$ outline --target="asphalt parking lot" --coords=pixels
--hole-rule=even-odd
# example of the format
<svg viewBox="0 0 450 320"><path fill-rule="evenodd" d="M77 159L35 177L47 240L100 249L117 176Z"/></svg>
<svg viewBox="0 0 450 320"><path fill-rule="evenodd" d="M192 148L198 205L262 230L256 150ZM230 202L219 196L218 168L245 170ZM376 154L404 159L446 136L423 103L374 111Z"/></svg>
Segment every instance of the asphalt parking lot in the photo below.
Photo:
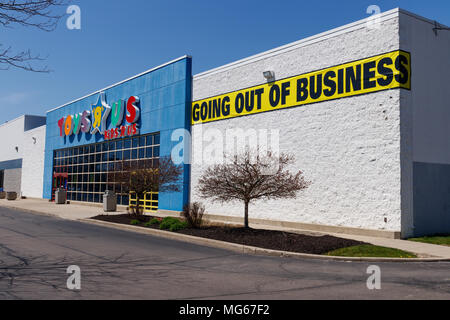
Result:
<svg viewBox="0 0 450 320"><path fill-rule="evenodd" d="M381 268L381 290L368 290L366 283L368 278L367 269L371 264L360 262L342 262L244 255L233 252L97 226L93 225L32 214L0 207L0 299L220 299L255 299L259 300L284 299L450 299L450 263L443 262L425 263L375 263ZM77 265L81 271L81 290L68 290L67 285L67 267Z"/></svg>

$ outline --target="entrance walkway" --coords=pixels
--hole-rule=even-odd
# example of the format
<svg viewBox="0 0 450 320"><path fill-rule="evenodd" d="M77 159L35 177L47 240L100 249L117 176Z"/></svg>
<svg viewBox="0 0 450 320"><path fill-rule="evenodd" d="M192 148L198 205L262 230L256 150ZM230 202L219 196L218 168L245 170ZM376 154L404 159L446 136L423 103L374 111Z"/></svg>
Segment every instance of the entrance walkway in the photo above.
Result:
<svg viewBox="0 0 450 320"><path fill-rule="evenodd" d="M36 199L23 199L14 201L0 200L0 206L18 209L29 212L53 216L70 220L76 220L89 218L103 214L121 214L126 213L126 208L118 206L118 211L113 213L105 213L101 204L83 204L71 202L71 204L65 205L57 205L53 202L49 202L48 200Z"/></svg>

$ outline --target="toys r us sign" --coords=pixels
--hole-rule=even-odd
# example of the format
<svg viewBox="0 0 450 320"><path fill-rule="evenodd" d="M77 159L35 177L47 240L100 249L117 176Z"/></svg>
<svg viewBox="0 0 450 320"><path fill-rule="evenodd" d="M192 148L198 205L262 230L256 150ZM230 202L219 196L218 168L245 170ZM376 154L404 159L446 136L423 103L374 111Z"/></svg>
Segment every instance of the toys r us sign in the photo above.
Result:
<svg viewBox="0 0 450 320"><path fill-rule="evenodd" d="M107 140L119 138L127 136L133 136L139 134L139 129L137 123L140 117L140 99L136 96L131 96L126 102L121 99L110 106L106 101L104 93L100 93L96 104L92 105L91 110L86 110L81 113L79 113L61 118L58 122L61 137L74 135L78 135L79 133L92 134L100 133ZM110 124L112 128L108 130L108 119L111 118Z"/></svg>

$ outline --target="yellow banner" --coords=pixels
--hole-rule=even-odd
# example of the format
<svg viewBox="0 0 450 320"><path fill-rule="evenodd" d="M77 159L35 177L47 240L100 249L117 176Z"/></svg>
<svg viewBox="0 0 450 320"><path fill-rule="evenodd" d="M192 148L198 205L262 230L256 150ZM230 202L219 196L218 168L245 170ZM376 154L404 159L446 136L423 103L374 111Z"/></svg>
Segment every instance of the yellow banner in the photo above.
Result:
<svg viewBox="0 0 450 320"><path fill-rule="evenodd" d="M282 109L353 96L397 88L411 89L411 54L403 51L395 51L373 57L336 66L281 80L193 102L192 107L192 125Z"/></svg>

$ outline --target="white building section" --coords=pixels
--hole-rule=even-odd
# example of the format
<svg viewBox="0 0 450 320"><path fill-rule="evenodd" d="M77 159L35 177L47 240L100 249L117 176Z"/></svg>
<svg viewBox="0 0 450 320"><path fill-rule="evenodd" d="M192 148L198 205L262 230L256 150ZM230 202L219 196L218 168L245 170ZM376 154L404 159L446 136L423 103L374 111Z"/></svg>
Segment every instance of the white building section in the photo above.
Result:
<svg viewBox="0 0 450 320"><path fill-rule="evenodd" d="M45 132L45 127L46 117L25 115L18 118L0 125L0 135L3 139L0 139L0 189L9 192L17 192L18 196L22 196L22 189L24 186L30 190L27 185L30 180L40 176L42 181L43 169L39 169L37 164L42 160L42 153L45 147L45 141L41 136L40 146L40 150L28 148L28 135L39 127ZM23 162L34 163L34 170L29 177L30 172L27 170L25 180L22 179L23 174ZM30 193L38 197L42 197L42 186L33 185L34 191Z"/></svg>
<svg viewBox="0 0 450 320"><path fill-rule="evenodd" d="M0 135L3 139L0 139L0 162L12 160L21 159L23 152L22 148L23 142L23 137L25 121L25 115L0 125Z"/></svg>
<svg viewBox="0 0 450 320"><path fill-rule="evenodd" d="M44 161L45 149L45 140L46 126L42 126L26 132L24 133L23 150L25 155L23 159L22 168L22 196L29 198L42 198L43 192Z"/></svg>
<svg viewBox="0 0 450 320"><path fill-rule="evenodd" d="M401 101L400 105L402 146L401 154L402 182L402 233L408 235L413 234L417 235L446 234L450 233L450 87L448 77L450 70L450 31L434 29L442 25L434 21L428 20L408 12L401 12L400 17L400 48L412 53L412 91L401 91Z"/></svg>

